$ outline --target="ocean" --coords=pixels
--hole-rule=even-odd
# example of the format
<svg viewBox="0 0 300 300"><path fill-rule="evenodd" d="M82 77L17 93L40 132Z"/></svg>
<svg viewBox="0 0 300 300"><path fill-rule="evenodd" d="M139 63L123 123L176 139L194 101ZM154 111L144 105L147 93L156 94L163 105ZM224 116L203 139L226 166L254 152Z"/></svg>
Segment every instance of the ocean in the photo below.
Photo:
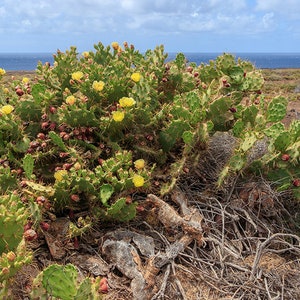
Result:
<svg viewBox="0 0 300 300"><path fill-rule="evenodd" d="M300 53L230 53L237 58L241 58L242 60L246 60L251 62L256 68L263 69L298 68L300 68ZM186 57L189 62L194 62L198 65L202 63L209 63L210 60L215 60L218 56L224 53L184 53ZM169 54L169 59L173 60L176 56L176 53Z"/></svg>
<svg viewBox="0 0 300 300"><path fill-rule="evenodd" d="M300 68L300 53L232 53L236 58L240 58L251 62L258 68L264 69L289 68ZM35 70L39 61L43 62L41 63L49 62L53 65L54 59L52 53L0 53L0 67L8 71L30 71ZM209 63L210 60L214 60L218 56L223 53L184 53L189 63L190 62L194 62L198 65L202 63ZM171 60L176 57L176 53L170 53L167 60Z"/></svg>

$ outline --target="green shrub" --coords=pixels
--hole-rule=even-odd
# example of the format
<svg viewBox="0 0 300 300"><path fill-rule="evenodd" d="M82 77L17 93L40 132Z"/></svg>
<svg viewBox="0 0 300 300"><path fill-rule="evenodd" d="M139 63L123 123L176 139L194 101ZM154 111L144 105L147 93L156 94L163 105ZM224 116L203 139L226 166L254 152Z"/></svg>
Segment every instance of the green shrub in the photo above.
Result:
<svg viewBox="0 0 300 300"><path fill-rule="evenodd" d="M126 44L123 48L116 43L106 47L99 42L94 50L79 55L74 46L64 53L59 50L54 56L54 66L38 63L36 80L25 78L20 82L12 81L10 88L3 88L1 93L2 113L0 120L1 134L0 138L1 152L0 180L3 184L2 193L10 193L15 189L31 203L37 203L42 211L51 210L55 213L70 210L86 210L90 212L91 219L127 221L135 217L136 205L132 195L143 195L153 188L153 177L164 174L164 182L160 183L160 194L165 194L173 187L187 161L198 158L210 138L215 131L230 131L240 142L221 174L217 184L221 185L225 178L236 172L246 172L250 168L273 174L270 169L286 179L279 181L281 188L293 187L296 195L300 193L295 181L299 176L297 169L299 158L299 121L294 122L286 129L281 122L286 113L287 99L278 96L267 104L260 92L264 82L263 75L248 62L237 60L231 54L225 54L206 65L187 64L185 56L179 53L174 61L166 62L167 55L162 46L147 51L143 54ZM266 140L268 152L249 163L249 154L257 142ZM282 161L281 154L289 154L290 160ZM41 204L38 197L44 197L45 201Z"/></svg>

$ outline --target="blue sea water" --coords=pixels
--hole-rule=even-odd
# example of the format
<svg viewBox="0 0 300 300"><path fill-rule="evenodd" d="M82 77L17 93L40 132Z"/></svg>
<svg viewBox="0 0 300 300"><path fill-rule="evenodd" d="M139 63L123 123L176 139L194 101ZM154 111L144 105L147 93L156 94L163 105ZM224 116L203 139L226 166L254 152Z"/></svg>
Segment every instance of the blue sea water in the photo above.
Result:
<svg viewBox="0 0 300 300"><path fill-rule="evenodd" d="M277 68L300 68L300 53L232 53L236 58L240 58L251 62L258 68L276 69ZM52 53L0 53L0 67L8 71L24 70L27 71L31 70L35 70L39 61L43 62L41 63L49 62L53 65L54 59ZM186 57L189 62L194 62L198 65L202 63L206 64L211 60L213 60L223 53L184 53ZM168 60L172 60L176 57L176 53L168 53Z"/></svg>
<svg viewBox="0 0 300 300"><path fill-rule="evenodd" d="M237 58L241 58L242 60L246 60L251 62L256 68L263 69L291 68L300 68L300 53L230 53ZM184 53L186 57L189 62L194 62L198 65L202 63L209 63L210 60L215 60L218 56L224 53ZM169 54L169 59L173 60L176 56L176 53Z"/></svg>
<svg viewBox="0 0 300 300"><path fill-rule="evenodd" d="M50 62L52 65L54 61L53 54L49 53L0 53L0 68L2 68L6 70L7 71L29 71L36 70L39 61L43 62L41 63Z"/></svg>

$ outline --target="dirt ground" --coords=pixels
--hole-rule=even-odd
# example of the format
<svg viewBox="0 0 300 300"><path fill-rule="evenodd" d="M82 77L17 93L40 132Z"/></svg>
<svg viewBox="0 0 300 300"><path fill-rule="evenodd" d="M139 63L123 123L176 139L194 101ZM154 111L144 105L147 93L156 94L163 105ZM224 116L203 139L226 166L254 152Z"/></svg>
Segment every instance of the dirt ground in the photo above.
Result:
<svg viewBox="0 0 300 300"><path fill-rule="evenodd" d="M105 225L100 223L88 234L80 239L78 245L67 239L68 217L61 217L51 221L51 230L40 235L39 239L30 245L34 253L33 263L23 268L16 276L9 299L29 299L28 294L32 285L32 279L45 267L55 262L61 264L71 263L77 266L83 276L107 277L109 286L108 293L102 295L103 299L186 299L190 300L269 299L300 299L300 204L294 201L289 192L275 192L271 184L262 177L247 177L238 176L230 178L222 190L215 191L215 181L220 168L226 163L234 142L230 136L224 134L211 140L208 148L196 166L190 161L185 174L180 178L176 189L162 199L152 194L146 195L144 199L139 199L142 208L135 220L127 224L115 224ZM280 94L290 99L285 124L296 118L300 118L300 69L281 69L279 70L263 70L266 81L263 92L270 98ZM8 72L7 76L27 76L28 72Z"/></svg>
<svg viewBox="0 0 300 300"><path fill-rule="evenodd" d="M263 89L263 93L267 94L267 99L271 99L275 96L281 95L289 99L289 103L287 113L287 115L284 122L288 125L293 118L300 119L300 69L266 69L262 70L265 80L265 84Z"/></svg>

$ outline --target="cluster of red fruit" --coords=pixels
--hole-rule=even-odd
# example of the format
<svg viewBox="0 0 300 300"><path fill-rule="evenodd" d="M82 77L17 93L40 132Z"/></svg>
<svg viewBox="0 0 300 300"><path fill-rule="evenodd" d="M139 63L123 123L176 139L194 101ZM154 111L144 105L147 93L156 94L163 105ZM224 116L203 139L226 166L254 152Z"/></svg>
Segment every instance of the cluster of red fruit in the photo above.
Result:
<svg viewBox="0 0 300 300"><path fill-rule="evenodd" d="M72 129L67 128L67 126L63 124L59 126L58 129L60 132L60 137L64 140L68 140L73 137L74 138L80 140L87 141L91 143L95 142L94 141L94 135L93 137L94 128L90 127L78 127L71 130Z"/></svg>
<svg viewBox="0 0 300 300"><path fill-rule="evenodd" d="M194 68L192 66L188 66L186 69L187 72L191 74L192 74L195 79L196 85L196 87L199 87L201 85L203 89L204 88L205 90L206 86L206 85L202 83L202 85L201 82L201 81L199 77L199 73L198 71L194 71Z"/></svg>
<svg viewBox="0 0 300 300"><path fill-rule="evenodd" d="M43 133L39 133L37 136L37 140L34 140L29 143L29 148L27 149L27 153L33 153L37 151L43 151L47 146L46 137Z"/></svg>
<svg viewBox="0 0 300 300"><path fill-rule="evenodd" d="M199 72L194 70L195 69L191 66L189 66L186 68L186 72L192 74L195 79L195 85L196 87L200 86L201 82L201 81L199 77ZM170 70L170 66L171 65L167 64L165 66L165 71L161 81L163 82L161 83L165 83L169 82Z"/></svg>
<svg viewBox="0 0 300 300"><path fill-rule="evenodd" d="M62 124L58 125L54 122L50 120L49 119L47 114L43 114L41 120L42 118L41 127L43 133L39 133L39 138L43 139L43 134L47 133L47 132L55 130L57 128L59 132L60 136L63 140L68 140L71 138L75 138L79 140L87 141L91 143L94 142L94 136L93 134L95 129L92 127L85 127L85 126L74 128L69 128L66 124ZM48 109L52 114L56 113L56 108L52 106Z"/></svg>
<svg viewBox="0 0 300 300"><path fill-rule="evenodd" d="M23 234L26 241L33 241L37 239L38 238L38 234L37 229L38 229L30 219L24 226L24 234ZM37 196L35 199L35 201L39 206L44 207L48 210L50 209L51 205L49 201L46 197L42 196ZM39 224L39 229L43 231L48 231L50 228L50 224L49 222L41 221Z"/></svg>
<svg viewBox="0 0 300 300"><path fill-rule="evenodd" d="M33 224L33 222L29 221L24 227L24 231L23 235L26 241L33 241L37 239L38 238L38 234L36 230L32 228ZM44 231L48 231L50 228L50 224L46 222L42 221L44 222L40 222L40 229Z"/></svg>
<svg viewBox="0 0 300 300"><path fill-rule="evenodd" d="M135 134L134 138L136 143L140 146L143 147L151 147L151 145L153 145L155 137L155 135L150 133L145 133L147 134Z"/></svg>
<svg viewBox="0 0 300 300"><path fill-rule="evenodd" d="M24 82L24 86L23 88L19 85L16 86L15 89L16 94L20 97L24 95L25 91L26 91L27 94L31 94L31 87L29 82L25 83Z"/></svg>

